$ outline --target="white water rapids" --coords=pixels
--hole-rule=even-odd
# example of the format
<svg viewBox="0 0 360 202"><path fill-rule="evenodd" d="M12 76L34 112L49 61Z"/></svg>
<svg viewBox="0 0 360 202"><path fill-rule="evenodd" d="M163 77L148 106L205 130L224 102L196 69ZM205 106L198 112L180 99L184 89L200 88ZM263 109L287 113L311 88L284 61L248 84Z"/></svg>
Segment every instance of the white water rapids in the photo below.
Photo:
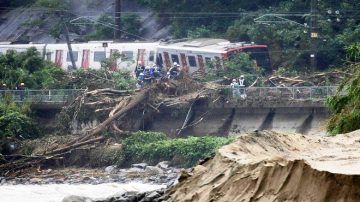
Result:
<svg viewBox="0 0 360 202"><path fill-rule="evenodd" d="M81 184L77 185L71 184L57 184L35 185L8 185L0 186L0 201L3 202L61 202L64 197L71 195L81 196L88 197L92 199L100 199L109 197L115 195L120 195L123 193L131 191L142 192L152 191L167 187L164 185L157 185L137 183L120 184L114 183L107 183L105 184L92 185L86 184Z"/></svg>

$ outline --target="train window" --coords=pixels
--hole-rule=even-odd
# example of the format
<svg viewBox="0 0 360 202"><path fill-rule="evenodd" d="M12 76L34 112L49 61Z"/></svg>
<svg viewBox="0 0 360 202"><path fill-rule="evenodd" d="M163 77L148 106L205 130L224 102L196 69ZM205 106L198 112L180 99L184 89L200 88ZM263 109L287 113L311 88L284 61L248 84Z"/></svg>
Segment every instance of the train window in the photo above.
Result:
<svg viewBox="0 0 360 202"><path fill-rule="evenodd" d="M178 62L176 63L180 64L178 55L174 54L171 54L171 58L172 62Z"/></svg>
<svg viewBox="0 0 360 202"><path fill-rule="evenodd" d="M74 59L74 61L77 61L78 59L78 51L72 51ZM67 54L67 61L70 62L71 62L70 53L69 51ZM51 54L50 52L50 56L51 58Z"/></svg>
<svg viewBox="0 0 360 202"><path fill-rule="evenodd" d="M149 60L150 61L152 61L153 63L154 59L154 53L155 55L154 51L150 51Z"/></svg>
<svg viewBox="0 0 360 202"><path fill-rule="evenodd" d="M94 54L94 61L96 62L100 62L106 58L106 54L105 51L95 51Z"/></svg>
<svg viewBox="0 0 360 202"><path fill-rule="evenodd" d="M158 66L163 67L163 61L161 53L159 53L157 58L156 59L156 63Z"/></svg>
<svg viewBox="0 0 360 202"><path fill-rule="evenodd" d="M196 64L196 60L195 56L188 56L189 63L190 67L196 67L197 65Z"/></svg>
<svg viewBox="0 0 360 202"><path fill-rule="evenodd" d="M125 57L121 60L125 61L134 59L133 58L133 51L122 51L122 55Z"/></svg>
<svg viewBox="0 0 360 202"><path fill-rule="evenodd" d="M211 64L211 58L207 57L205 57L205 63L207 64Z"/></svg>
<svg viewBox="0 0 360 202"><path fill-rule="evenodd" d="M51 52L47 52L46 55L46 59L47 61L51 61L51 57L52 53Z"/></svg>

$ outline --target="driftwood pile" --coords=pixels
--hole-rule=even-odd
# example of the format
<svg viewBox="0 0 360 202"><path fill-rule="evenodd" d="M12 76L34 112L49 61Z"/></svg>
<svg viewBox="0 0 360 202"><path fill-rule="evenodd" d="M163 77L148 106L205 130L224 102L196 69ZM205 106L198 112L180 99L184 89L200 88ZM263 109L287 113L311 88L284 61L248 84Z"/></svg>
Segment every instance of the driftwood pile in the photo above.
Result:
<svg viewBox="0 0 360 202"><path fill-rule="evenodd" d="M194 81L184 79L180 81L167 80L159 82L137 92L121 91L110 89L102 89L86 92L82 95L76 98L74 102L69 105L73 111L73 120L75 120L78 115L81 108L85 106L92 107L96 110L102 110L108 112L108 117L95 127L80 134L75 139L70 141L66 144L60 146L56 145L47 149L47 150L40 154L26 155L13 155L3 156L3 163L0 163L0 174L3 176L20 176L25 169L31 167L36 167L58 159L61 159L75 149L103 142L107 139L102 134L110 129L117 132L117 134L129 134L129 132L124 131L115 123L120 119L124 118L126 114L136 108L140 108L159 112L158 111L158 103L161 95L172 96L177 96L195 89L200 86L192 87L197 84L190 84ZM104 99L93 99L94 97L102 98Z"/></svg>
<svg viewBox="0 0 360 202"><path fill-rule="evenodd" d="M292 77L276 76L272 76L264 80L264 83L271 86L275 86L279 87L286 86L300 86L304 85L321 86L327 85L327 82L333 83L337 83L348 76L352 75L349 73L336 70L336 71L329 72L319 73L313 75ZM251 85L254 86L255 84Z"/></svg>

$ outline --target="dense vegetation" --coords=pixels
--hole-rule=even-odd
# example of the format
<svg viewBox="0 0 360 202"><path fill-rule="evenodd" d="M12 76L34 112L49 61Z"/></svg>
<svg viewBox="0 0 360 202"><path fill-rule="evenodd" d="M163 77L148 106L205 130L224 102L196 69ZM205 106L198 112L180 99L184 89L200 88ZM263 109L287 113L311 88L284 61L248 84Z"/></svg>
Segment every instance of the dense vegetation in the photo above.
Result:
<svg viewBox="0 0 360 202"><path fill-rule="evenodd" d="M252 1L214 0L189 1L161 0L157 1L143 0L138 0L138 2L151 8L158 14L163 23L167 23L171 25L172 29L172 33L176 38L189 37L218 37L230 39L232 41L254 41L257 43L268 44L270 48L274 66L289 69L297 69L303 72L310 67L310 46L311 46L309 25L307 28L304 24L310 25L310 4L311 0L297 1L287 1L283 0L267 1L262 1L258 0ZM359 28L360 4L355 0L343 0L339 1L317 1L317 10L319 38L317 40L318 49L317 60L317 66L320 70L331 67L337 66L343 62L344 52L344 47L360 40L359 39L360 26ZM255 23L254 19L263 15L272 13L282 13L289 16L279 16L297 23L285 23L279 18L268 16L263 18L264 21L282 21L282 23ZM340 11L337 15L335 11Z"/></svg>
<svg viewBox="0 0 360 202"><path fill-rule="evenodd" d="M122 145L121 149L116 151L112 150L97 150L92 153L92 158L93 165L98 166L110 165L115 163L124 166L128 166L133 163L146 162L150 164L155 164L161 161L170 161L175 165L190 167L197 163L201 159L212 156L218 148L233 141L235 137L215 137L211 136L199 137L191 137L171 139L162 133L152 132L138 132L133 134L129 137L122 141Z"/></svg>
<svg viewBox="0 0 360 202"><path fill-rule="evenodd" d="M14 90L18 88L22 82L25 84L25 90L44 89L85 89L106 88L111 87L120 90L129 90L135 88L135 81L128 71L120 70L110 73L110 69L116 59L121 56L108 58L102 62L102 68L98 70L79 70L68 73L63 70L52 63L43 59L38 51L34 48L30 48L25 51L19 52L11 50L0 56L0 85L3 90ZM0 137L7 137L28 138L40 135L35 126L34 121L30 115L30 103L26 104L17 104L12 100L14 97L9 93L1 92L0 97ZM26 92L15 92L15 98L21 94Z"/></svg>
<svg viewBox="0 0 360 202"><path fill-rule="evenodd" d="M0 104L0 140L6 137L15 137L20 139L37 137L39 135L39 131L35 123L30 116L30 110L29 105L25 104L20 106L16 105L13 101L11 97L3 93L2 94L3 98ZM0 145L1 143L3 141L0 141Z"/></svg>
<svg viewBox="0 0 360 202"><path fill-rule="evenodd" d="M348 57L352 62L349 66L349 68L353 68L356 72L354 76L350 78L346 78L340 86L336 95L328 99L328 105L332 113L331 119L329 121L327 128L329 132L333 135L341 133L344 133L360 129L360 63L357 61L360 56L360 43L355 43L357 44L352 45L347 48L348 52Z"/></svg>
<svg viewBox="0 0 360 202"><path fill-rule="evenodd" d="M67 75L62 69L57 67L53 64L49 62L42 59L39 52L34 48L30 48L23 52L17 52L12 50L8 51L5 55L0 55L0 80L1 84L6 84L8 89L15 89L20 83L24 83L27 88L36 89L66 88L66 80Z"/></svg>
<svg viewBox="0 0 360 202"><path fill-rule="evenodd" d="M144 0L137 0L138 3L151 9L157 14L159 23L163 25L171 25L171 34L176 38L220 37L234 41L253 41L257 43L266 44L270 47L273 66L284 69L288 71L309 72L310 68L310 57L311 43L317 43L317 68L321 70L341 65L345 56L345 47L359 40L360 32L360 5L357 0L325 1L316 1L317 31L319 35L315 42L310 40L310 17L311 0L295 1L284 0L266 1L257 0L253 1L215 0L187 1L163 0L156 1ZM75 32L81 36L78 40L98 40L113 39L114 24L112 15L104 14L97 19L89 20L83 19L85 25L68 25L71 32ZM69 1L55 0L39 0L13 1L5 0L0 6L18 6L23 4L35 2L35 6L45 7L50 15L55 15L57 19L68 21L74 18L74 14L66 10L71 10ZM122 14L122 22L123 40L139 39L135 36L141 35L140 16L133 14ZM54 23L50 29L50 34L59 39L63 28L61 23ZM262 16L266 23L254 23L255 19ZM265 14L286 14L279 16L263 16ZM97 1L88 1L89 6L96 5ZM40 22L36 20L31 24Z"/></svg>

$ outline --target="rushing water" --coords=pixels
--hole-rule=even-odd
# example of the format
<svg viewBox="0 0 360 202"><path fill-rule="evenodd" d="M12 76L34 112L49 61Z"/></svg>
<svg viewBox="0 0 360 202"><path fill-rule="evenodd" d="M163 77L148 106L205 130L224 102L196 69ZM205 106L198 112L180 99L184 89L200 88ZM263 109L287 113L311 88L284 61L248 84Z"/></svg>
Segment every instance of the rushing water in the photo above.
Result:
<svg viewBox="0 0 360 202"><path fill-rule="evenodd" d="M1 202L61 202L63 198L69 195L85 196L94 199L106 198L115 195L121 194L130 191L144 192L151 191L167 187L164 185L157 185L137 183L120 184L114 183L107 183L105 184L92 185L86 184L71 185L69 184L58 184L36 185L8 185L0 186L0 192Z"/></svg>

